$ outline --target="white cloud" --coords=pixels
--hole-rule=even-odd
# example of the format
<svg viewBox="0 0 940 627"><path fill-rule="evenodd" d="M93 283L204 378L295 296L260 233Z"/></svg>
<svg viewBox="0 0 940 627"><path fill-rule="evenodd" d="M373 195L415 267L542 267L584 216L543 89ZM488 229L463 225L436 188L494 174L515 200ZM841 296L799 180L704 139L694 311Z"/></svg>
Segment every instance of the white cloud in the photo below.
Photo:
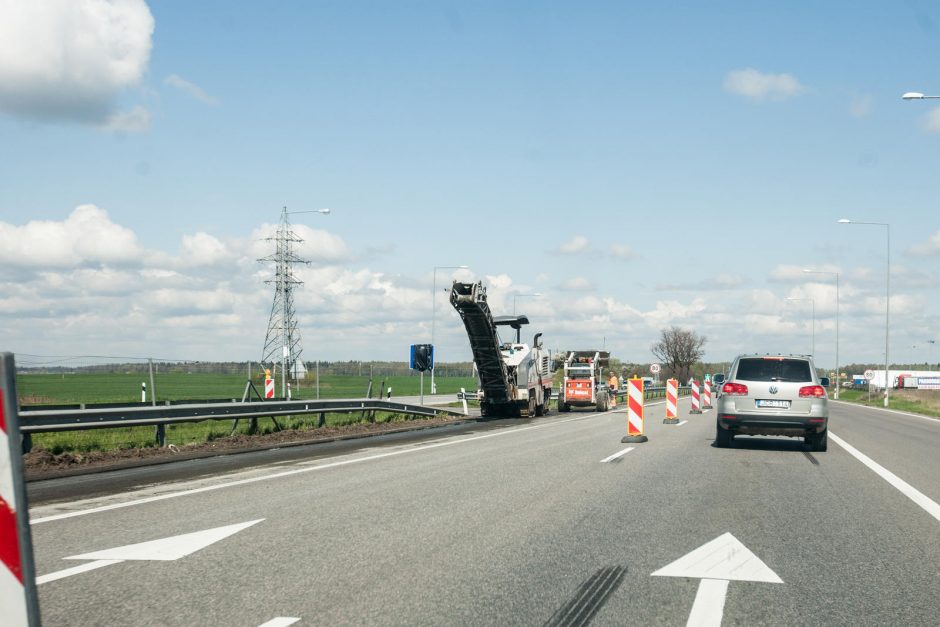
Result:
<svg viewBox="0 0 940 627"><path fill-rule="evenodd" d="M582 292L587 291L593 291L595 286L587 279L583 277L575 277L564 281L558 286L558 289L569 292L574 291L578 291Z"/></svg>
<svg viewBox="0 0 940 627"><path fill-rule="evenodd" d="M115 117L114 102L122 91L140 83L146 71L151 50L154 19L144 0L5 0L0 25L0 110L29 119L86 123L106 128L127 126L127 115ZM132 112L133 119L139 124L143 114Z"/></svg>
<svg viewBox="0 0 940 627"><path fill-rule="evenodd" d="M136 106L129 111L117 111L109 115L105 121L97 126L99 129L107 132L128 133L136 133L143 132L149 129L151 121L151 115L148 109L141 106Z"/></svg>
<svg viewBox="0 0 940 627"><path fill-rule="evenodd" d="M193 235L184 235L182 239L181 260L184 264L194 266L204 266L227 262L231 264L234 260L234 256L224 243L213 236L203 232L199 232Z"/></svg>
<svg viewBox="0 0 940 627"><path fill-rule="evenodd" d="M36 269L49 268L74 267L89 263L139 263L142 252L135 235L131 230L113 223L108 216L107 212L93 205L80 205L63 222L45 221L32 221L20 227L0 221L0 263Z"/></svg>
<svg viewBox="0 0 940 627"><path fill-rule="evenodd" d="M175 74L173 74L164 78L164 84L178 89L186 93L192 97L208 105L218 105L218 100L205 92L201 87Z"/></svg>
<svg viewBox="0 0 940 627"><path fill-rule="evenodd" d="M786 73L778 74L764 73L752 68L730 71L725 79L724 87L729 92L749 98L756 101L771 100L779 100L800 95L805 92L805 88L793 75Z"/></svg>
<svg viewBox="0 0 940 627"><path fill-rule="evenodd" d="M588 239L582 235L577 235L570 240L559 247L558 252L565 254L576 254L587 250L589 243Z"/></svg>
<svg viewBox="0 0 940 627"><path fill-rule="evenodd" d="M803 267L794 265L778 264L771 272L769 278L773 282L786 282L803 281L808 280L808 276L815 276L803 272Z"/></svg>
<svg viewBox="0 0 940 627"><path fill-rule="evenodd" d="M632 259L634 256L634 251L630 246L623 244L613 244L610 248L610 255L615 258L622 259Z"/></svg>

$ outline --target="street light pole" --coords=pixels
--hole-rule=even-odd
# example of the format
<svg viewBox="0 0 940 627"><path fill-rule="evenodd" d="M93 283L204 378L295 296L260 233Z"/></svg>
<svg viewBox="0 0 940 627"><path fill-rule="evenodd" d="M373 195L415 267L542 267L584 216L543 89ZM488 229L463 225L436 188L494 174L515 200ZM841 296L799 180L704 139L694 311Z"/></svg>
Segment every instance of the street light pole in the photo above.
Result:
<svg viewBox="0 0 940 627"><path fill-rule="evenodd" d="M884 226L886 229L886 314L885 337L885 384L884 407L889 407L889 392L890 388L889 373L889 339L890 317L890 224L886 223L868 222L855 221L843 218L837 222L841 224L851 224ZM921 94L914 96L910 96L913 98L918 97L927 98Z"/></svg>
<svg viewBox="0 0 940 627"><path fill-rule="evenodd" d="M460 265L458 266L434 266L432 274L432 314L431 337L431 345L434 346L435 332L436 306L436 272L440 269L468 269L467 265ZM435 371L436 356L432 362L430 371L431 373L431 395L436 394Z"/></svg>
<svg viewBox="0 0 940 627"><path fill-rule="evenodd" d="M902 99L907 100L914 100L935 99L940 98L940 96L927 96L922 93L918 92L907 92L902 95Z"/></svg>
<svg viewBox="0 0 940 627"><path fill-rule="evenodd" d="M520 296L526 297L527 296L536 297L540 297L544 295L541 293L536 292L534 293L530 293L514 294L513 299L513 315L516 315L516 299Z"/></svg>
<svg viewBox="0 0 940 627"><path fill-rule="evenodd" d="M836 386L834 396L835 401L839 399L839 392L841 385L841 376L839 363L839 276L840 272L818 271L807 269L803 269L803 273L828 274L834 275L836 280L836 344L835 348L836 374Z"/></svg>
<svg viewBox="0 0 940 627"><path fill-rule="evenodd" d="M815 359L815 299L810 297L811 298L791 298L789 297L785 300L792 301L803 301L807 300L811 301L812 305L812 317L811 336L812 340L811 347L811 356Z"/></svg>

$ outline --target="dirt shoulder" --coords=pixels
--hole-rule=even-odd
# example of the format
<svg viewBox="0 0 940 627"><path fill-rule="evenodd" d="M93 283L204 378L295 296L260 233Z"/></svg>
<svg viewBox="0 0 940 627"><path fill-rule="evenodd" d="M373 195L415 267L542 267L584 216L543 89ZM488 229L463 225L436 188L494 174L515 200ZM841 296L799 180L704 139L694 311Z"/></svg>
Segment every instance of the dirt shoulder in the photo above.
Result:
<svg viewBox="0 0 940 627"><path fill-rule="evenodd" d="M477 418L471 417L435 417L406 422L374 423L361 423L338 427L321 427L314 430L284 430L272 433L253 435L234 435L207 442L178 446L138 448L82 453L64 453L55 456L49 451L38 449L24 455L23 460L26 481L33 481L148 465L168 463L185 460L292 446L298 446L426 429L458 424Z"/></svg>

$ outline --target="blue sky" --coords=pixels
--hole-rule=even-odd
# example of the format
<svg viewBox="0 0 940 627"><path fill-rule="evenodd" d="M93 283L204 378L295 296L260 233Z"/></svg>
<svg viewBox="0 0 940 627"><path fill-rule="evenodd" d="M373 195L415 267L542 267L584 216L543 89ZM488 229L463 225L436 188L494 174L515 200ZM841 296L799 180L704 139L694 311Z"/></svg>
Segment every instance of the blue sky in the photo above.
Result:
<svg viewBox="0 0 940 627"><path fill-rule="evenodd" d="M430 340L432 267L467 264L468 271L438 270L438 287L455 277L484 280L496 314L511 313L513 297L552 349L607 348L623 360L645 362L661 329L675 324L707 336L706 359L719 362L745 351L810 352L814 304L817 362L834 366L835 293L833 276L802 274L802 267L840 272L840 357L843 362L881 361L884 348L885 228L836 224L838 218L891 223L891 361L940 362L938 301L940 110L932 100L902 102L906 90L940 94L940 11L930 2L654 3L552 2L113 2L89 13L90 2L37 1L4 3L0 31L0 327L2 349L37 355L122 355L202 360L259 358L272 297L261 258L283 205L297 211L329 206L332 214L294 216L310 266L298 271L305 284L296 297L306 359L405 359L408 344ZM468 341L442 290L435 313L439 360L469 359Z"/></svg>

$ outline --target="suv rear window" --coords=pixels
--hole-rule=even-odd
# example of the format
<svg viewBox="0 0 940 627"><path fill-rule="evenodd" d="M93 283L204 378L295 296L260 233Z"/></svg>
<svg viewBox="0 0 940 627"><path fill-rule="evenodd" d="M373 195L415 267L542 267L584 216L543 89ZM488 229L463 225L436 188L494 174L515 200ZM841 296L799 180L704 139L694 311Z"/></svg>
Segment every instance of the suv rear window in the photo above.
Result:
<svg viewBox="0 0 940 627"><path fill-rule="evenodd" d="M812 382L812 376L809 362L804 360L790 359L779 359L747 358L739 361L735 379L752 381Z"/></svg>

